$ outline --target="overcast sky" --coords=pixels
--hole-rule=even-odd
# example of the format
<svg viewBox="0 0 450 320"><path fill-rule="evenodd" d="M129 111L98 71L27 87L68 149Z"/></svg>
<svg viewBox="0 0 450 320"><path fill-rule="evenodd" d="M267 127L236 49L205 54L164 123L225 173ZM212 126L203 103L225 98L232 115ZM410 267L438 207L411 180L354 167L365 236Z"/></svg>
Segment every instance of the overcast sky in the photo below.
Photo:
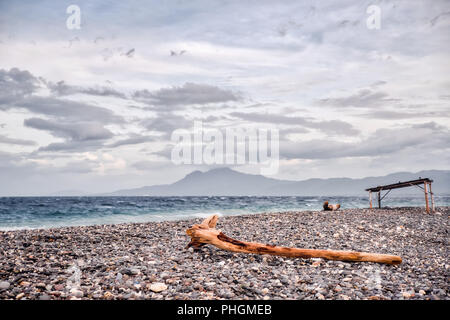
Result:
<svg viewBox="0 0 450 320"><path fill-rule="evenodd" d="M450 2L445 0L421 1L211 1L0 1L0 195L43 195L64 190L99 192L174 182L193 170L205 170L215 167L203 165L174 165L169 158L172 130L193 128L194 120L203 120L204 127L222 129L233 127L252 128L269 127L280 130L280 170L273 178L297 180L310 178L375 176L400 171L414 172L427 169L450 169L450 135L448 122L450 113ZM68 29L66 8L75 3L81 8L81 29ZM367 28L367 7L377 5L381 10L380 29ZM241 172L260 173L256 165L231 166Z"/></svg>

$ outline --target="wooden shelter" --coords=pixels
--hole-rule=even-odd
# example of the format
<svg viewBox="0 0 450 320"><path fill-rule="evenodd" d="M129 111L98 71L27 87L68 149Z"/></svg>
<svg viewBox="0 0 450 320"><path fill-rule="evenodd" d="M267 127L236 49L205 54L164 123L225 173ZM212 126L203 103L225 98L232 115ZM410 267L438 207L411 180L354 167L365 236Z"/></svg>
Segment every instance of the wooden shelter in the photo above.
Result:
<svg viewBox="0 0 450 320"><path fill-rule="evenodd" d="M426 178L419 178L420 179L410 181L400 182L393 184L381 186L374 187L366 189L369 193L369 198L370 208L372 208L372 192L378 192L378 207L381 208L381 202L390 192L393 189L415 186L423 190L425 195L426 210L429 214L430 211L428 194L429 196L430 194L431 206L432 211L436 210L435 209L434 196L432 192L431 183L432 185L433 180ZM381 193L384 189L388 191L381 197ZM423 187L421 186L423 183Z"/></svg>

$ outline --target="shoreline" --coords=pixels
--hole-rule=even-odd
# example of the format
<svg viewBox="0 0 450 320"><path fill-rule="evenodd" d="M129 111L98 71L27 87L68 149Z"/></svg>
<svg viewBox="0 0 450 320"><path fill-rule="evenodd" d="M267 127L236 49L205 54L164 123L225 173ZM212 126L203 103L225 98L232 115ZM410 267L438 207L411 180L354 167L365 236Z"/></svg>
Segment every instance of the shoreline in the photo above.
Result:
<svg viewBox="0 0 450 320"><path fill-rule="evenodd" d="M298 259L227 252L211 246L205 246L198 252L185 248L190 239L184 231L193 224L202 222L202 218L154 222L146 222L0 231L0 238L3 254L0 258L0 299L254 299L449 299L448 270L448 221L450 207L438 207L436 213L426 214L423 208L412 207L408 208L360 209L346 209L334 212L310 211L292 211L268 213L254 213L233 216L225 215L220 217L217 227L230 237L241 240L312 249L352 250L400 255L403 259L403 264L393 266L362 262L354 263L316 259Z"/></svg>
<svg viewBox="0 0 450 320"><path fill-rule="evenodd" d="M190 221L192 222L209 217L211 215L216 214L220 217L240 217L252 215L277 214L281 214L291 212L296 212L300 213L305 212L320 212L323 210L307 209L293 210L287 209L282 211L277 210L269 211L253 212L251 211L243 213L233 214L223 214L219 211L215 212L209 212L195 213L190 216L188 215L180 219L178 214L175 218L170 215L168 215L161 220L126 221L120 222L83 224L47 226L38 227L22 226L0 227L0 232L9 232L43 230L48 230L70 228L93 227L135 224L143 224L152 223L185 221L186 222ZM425 211L425 209L419 206L414 206L392 207L386 206L380 209L376 208L370 209L375 211L380 210L386 211L387 210L402 210ZM340 212L344 211L349 212L356 210L371 210L367 207L359 208L360 207L348 208L344 208L340 207ZM436 206L437 211L447 208L450 208L450 206ZM157 214L157 216L164 216L164 214ZM140 216L136 216L137 219L141 218Z"/></svg>

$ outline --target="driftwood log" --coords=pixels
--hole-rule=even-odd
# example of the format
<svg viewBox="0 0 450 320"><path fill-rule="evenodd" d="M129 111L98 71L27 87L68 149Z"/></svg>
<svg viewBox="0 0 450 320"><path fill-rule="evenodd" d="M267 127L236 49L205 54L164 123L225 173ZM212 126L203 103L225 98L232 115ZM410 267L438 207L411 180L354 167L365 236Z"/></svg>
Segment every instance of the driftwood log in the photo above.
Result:
<svg viewBox="0 0 450 320"><path fill-rule="evenodd" d="M207 244L211 244L221 249L234 252L260 254L278 255L280 256L302 258L321 258L329 260L349 261L360 262L372 262L390 264L400 264L402 261L401 257L393 255L372 253L348 251L324 250L293 248L283 247L252 242L246 242L233 239L225 235L219 230L215 229L218 219L218 215L212 215L204 220L201 224L194 225L185 232L192 238L187 248L191 247L198 248Z"/></svg>

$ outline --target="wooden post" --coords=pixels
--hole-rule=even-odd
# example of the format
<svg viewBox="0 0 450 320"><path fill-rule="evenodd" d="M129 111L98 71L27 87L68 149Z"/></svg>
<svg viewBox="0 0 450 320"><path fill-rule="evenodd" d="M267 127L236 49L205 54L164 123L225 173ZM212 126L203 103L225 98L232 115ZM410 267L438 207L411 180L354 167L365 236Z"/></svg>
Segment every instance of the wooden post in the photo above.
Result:
<svg viewBox="0 0 450 320"><path fill-rule="evenodd" d="M372 209L372 191L369 191L369 197L370 209Z"/></svg>
<svg viewBox="0 0 450 320"><path fill-rule="evenodd" d="M425 197L426 209L427 213L431 212L429 210L428 195L427 186L427 182L424 182L424 189Z"/></svg>
<svg viewBox="0 0 450 320"><path fill-rule="evenodd" d="M434 197L431 186L432 184L430 181L429 186L429 191L431 199L432 208L432 212L436 211L435 210L435 206Z"/></svg>
<svg viewBox="0 0 450 320"><path fill-rule="evenodd" d="M378 205L380 209L381 207L381 191L382 190L378 191Z"/></svg>

